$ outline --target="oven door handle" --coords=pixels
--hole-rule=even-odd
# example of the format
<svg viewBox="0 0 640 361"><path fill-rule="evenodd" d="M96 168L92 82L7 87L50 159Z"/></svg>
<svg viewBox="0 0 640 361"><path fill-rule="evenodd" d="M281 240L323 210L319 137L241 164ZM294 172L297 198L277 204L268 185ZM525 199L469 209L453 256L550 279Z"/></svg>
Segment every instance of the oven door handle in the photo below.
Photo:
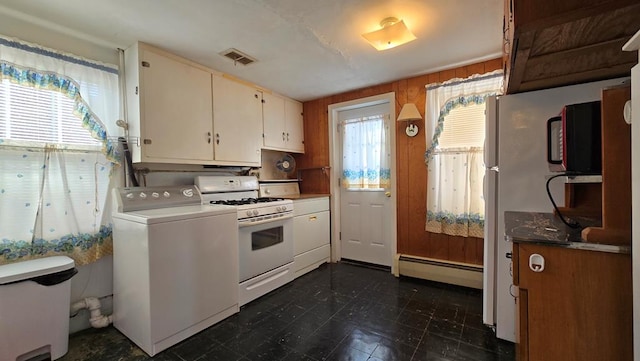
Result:
<svg viewBox="0 0 640 361"><path fill-rule="evenodd" d="M253 222L246 220L240 220L239 219L238 224L240 228L245 227L251 226L260 225L267 223L270 223L282 220L290 219L293 218L293 215L294 214L290 213L283 216L261 220Z"/></svg>

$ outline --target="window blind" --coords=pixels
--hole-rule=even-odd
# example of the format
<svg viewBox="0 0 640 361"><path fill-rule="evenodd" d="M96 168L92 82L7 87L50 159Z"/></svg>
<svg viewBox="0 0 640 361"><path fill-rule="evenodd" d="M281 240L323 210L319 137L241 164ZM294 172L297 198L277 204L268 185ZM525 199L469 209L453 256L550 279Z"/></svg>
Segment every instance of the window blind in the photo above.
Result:
<svg viewBox="0 0 640 361"><path fill-rule="evenodd" d="M483 147L485 136L485 103L481 104L473 104L462 107L462 106L455 108L445 118L443 130L439 138L438 147L440 149L474 147Z"/></svg>
<svg viewBox="0 0 640 361"><path fill-rule="evenodd" d="M74 115L75 104L73 100L56 91L35 88L16 84L5 79L0 82L0 137L4 139L59 144L70 146L77 145L100 145L100 142L93 138L87 130L83 128L81 119Z"/></svg>

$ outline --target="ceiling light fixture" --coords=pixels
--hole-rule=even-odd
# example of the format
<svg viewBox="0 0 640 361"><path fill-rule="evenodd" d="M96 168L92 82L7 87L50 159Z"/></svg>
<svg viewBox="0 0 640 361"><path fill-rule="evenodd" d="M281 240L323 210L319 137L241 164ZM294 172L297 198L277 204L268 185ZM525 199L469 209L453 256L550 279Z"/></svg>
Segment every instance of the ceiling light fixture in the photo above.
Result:
<svg viewBox="0 0 640 361"><path fill-rule="evenodd" d="M422 120L422 117L414 103L408 103L404 104L400 113L396 121L407 121L408 124L405 130L407 136L412 137L416 136L418 133L418 126L412 123L416 120Z"/></svg>
<svg viewBox="0 0 640 361"><path fill-rule="evenodd" d="M379 51L390 49L409 42L416 39L415 35L407 28L403 20L399 20L394 17L390 17L383 19L380 23L381 29L371 32L363 34L362 35L371 45Z"/></svg>

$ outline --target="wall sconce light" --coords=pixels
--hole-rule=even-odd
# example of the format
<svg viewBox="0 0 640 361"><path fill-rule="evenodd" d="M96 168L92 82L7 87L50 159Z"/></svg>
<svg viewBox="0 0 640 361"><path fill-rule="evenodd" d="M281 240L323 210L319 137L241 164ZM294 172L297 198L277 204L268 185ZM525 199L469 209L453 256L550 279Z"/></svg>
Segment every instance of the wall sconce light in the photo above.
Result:
<svg viewBox="0 0 640 361"><path fill-rule="evenodd" d="M363 34L362 35L371 45L379 51L390 49L409 42L416 39L415 35L407 28L403 20L399 20L394 17L390 17L383 19L380 23L381 29L371 32Z"/></svg>
<svg viewBox="0 0 640 361"><path fill-rule="evenodd" d="M404 104L400 113L396 121L409 121L405 131L408 137L415 137L418 133L418 126L412 123L415 120L419 120L423 119L414 103L408 103Z"/></svg>

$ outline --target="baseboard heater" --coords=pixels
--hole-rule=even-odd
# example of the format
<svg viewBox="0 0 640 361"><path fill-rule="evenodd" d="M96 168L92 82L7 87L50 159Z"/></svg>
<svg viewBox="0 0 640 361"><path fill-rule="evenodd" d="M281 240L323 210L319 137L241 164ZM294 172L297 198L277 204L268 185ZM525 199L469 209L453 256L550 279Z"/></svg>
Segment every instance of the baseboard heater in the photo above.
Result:
<svg viewBox="0 0 640 361"><path fill-rule="evenodd" d="M398 255L397 259L397 267L395 267L400 275L457 285L478 289L482 289L483 285L483 266L433 259L407 255Z"/></svg>

